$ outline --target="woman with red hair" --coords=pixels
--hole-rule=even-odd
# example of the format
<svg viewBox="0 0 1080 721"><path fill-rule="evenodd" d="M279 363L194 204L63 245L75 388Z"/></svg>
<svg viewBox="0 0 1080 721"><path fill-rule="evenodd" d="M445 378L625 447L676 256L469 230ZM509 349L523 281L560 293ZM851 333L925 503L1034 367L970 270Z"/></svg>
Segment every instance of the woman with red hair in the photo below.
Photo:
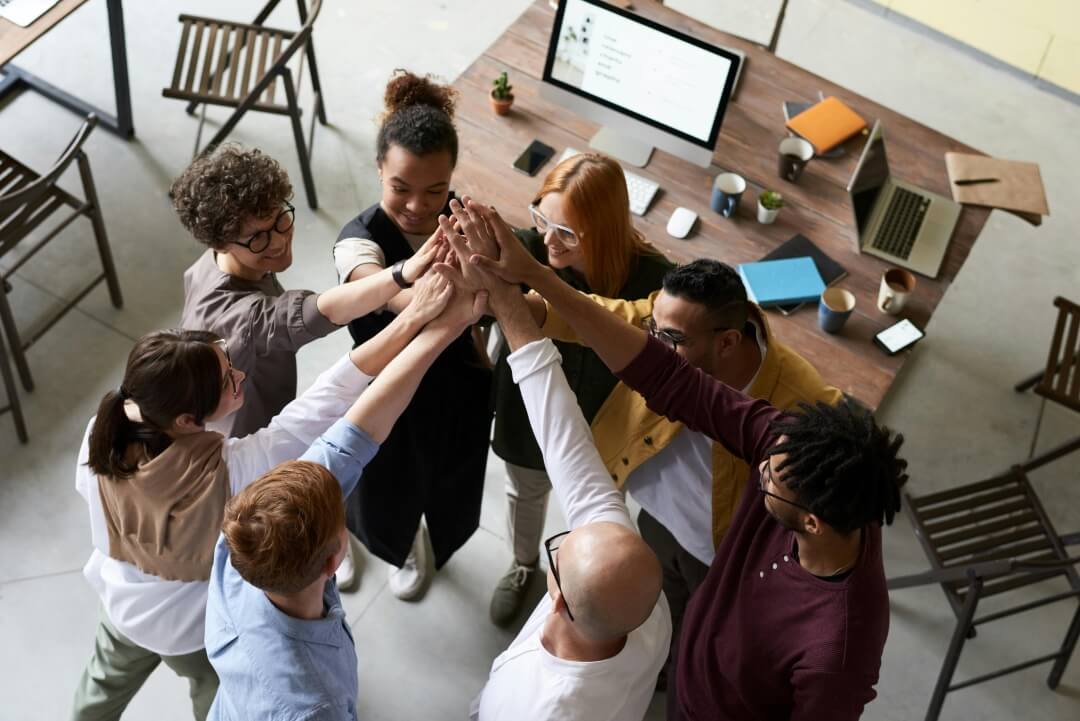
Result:
<svg viewBox="0 0 1080 721"><path fill-rule="evenodd" d="M641 299L661 288L663 276L673 265L644 239L632 222L623 170L615 160L601 154L587 153L568 157L548 174L529 208L534 228L517 232L519 237L535 258L553 268L562 279L580 291L614 298ZM496 365L494 382L495 412L493 451L507 463L508 533L514 558L510 568L495 588L490 607L491 620L498 626L509 626L522 607L528 582L538 568L539 550L551 486L519 392L505 358L510 350L503 348ZM592 350L578 344L555 342L563 358L562 367L589 423L618 382Z"/></svg>

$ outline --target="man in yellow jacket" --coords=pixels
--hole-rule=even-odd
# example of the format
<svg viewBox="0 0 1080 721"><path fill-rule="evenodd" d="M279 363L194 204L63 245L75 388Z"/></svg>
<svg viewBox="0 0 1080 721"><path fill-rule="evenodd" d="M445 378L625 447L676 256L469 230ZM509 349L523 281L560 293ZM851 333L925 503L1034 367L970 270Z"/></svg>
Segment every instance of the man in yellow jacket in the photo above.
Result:
<svg viewBox="0 0 1080 721"><path fill-rule="evenodd" d="M679 626L686 603L705 575L732 516L749 473L748 467L720 444L649 411L643 398L621 383L611 393L591 424L596 445L617 486L627 489L643 509L637 520L643 537L658 555L664 567L664 588L673 616L672 649L677 649ZM591 296L595 301L631 323L640 324L696 366L725 383L782 409L795 408L798 401L839 403L843 393L826 384L812 365L772 335L762 310L749 301L737 272L728 265L712 260L698 260L668 272L660 290L645 299L630 301ZM548 306L543 332L558 340L577 340L569 325ZM669 657L666 676L673 677L675 653Z"/></svg>

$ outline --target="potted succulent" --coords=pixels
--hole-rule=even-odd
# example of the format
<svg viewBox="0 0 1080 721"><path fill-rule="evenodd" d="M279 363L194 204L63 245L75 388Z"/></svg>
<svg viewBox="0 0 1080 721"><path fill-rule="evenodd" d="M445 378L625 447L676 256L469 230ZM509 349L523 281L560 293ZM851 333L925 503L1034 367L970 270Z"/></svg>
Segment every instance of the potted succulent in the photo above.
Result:
<svg viewBox="0 0 1080 721"><path fill-rule="evenodd" d="M758 222L764 224L770 224L774 222L784 204L784 200L781 194L777 192L768 190L763 192L759 195L757 217Z"/></svg>
<svg viewBox="0 0 1080 721"><path fill-rule="evenodd" d="M490 95L491 99L492 107L495 113L500 116L507 115L513 102L512 86L508 82L507 72L503 71L493 82L493 88Z"/></svg>

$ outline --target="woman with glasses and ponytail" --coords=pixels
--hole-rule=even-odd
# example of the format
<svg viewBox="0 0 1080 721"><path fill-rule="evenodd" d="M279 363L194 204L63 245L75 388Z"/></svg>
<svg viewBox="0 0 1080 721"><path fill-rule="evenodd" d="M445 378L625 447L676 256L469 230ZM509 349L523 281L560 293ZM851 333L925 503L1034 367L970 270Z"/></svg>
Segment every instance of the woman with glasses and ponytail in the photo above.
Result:
<svg viewBox="0 0 1080 721"><path fill-rule="evenodd" d="M534 258L554 269L561 279L580 291L611 298L640 299L661 288L663 275L674 266L645 240L632 223L623 170L615 160L601 154L585 153L565 159L548 174L528 210L534 227L515 232ZM507 471L508 529L513 559L509 569L497 585L490 604L491 619L498 626L509 626L521 610L530 579L538 568L541 539L551 485L521 397L506 361L509 350L504 347L496 364L493 450L505 461ZM569 385L575 392L587 422L591 422L618 382L592 350L580 344L556 342Z"/></svg>
<svg viewBox="0 0 1080 721"><path fill-rule="evenodd" d="M204 648L204 618L215 542L220 534L226 502L258 477L283 462L297 458L348 409L373 378L446 304L453 292L446 281L431 274L418 284L413 302L379 336L356 348L319 376L308 390L286 405L265 427L241 438L225 438L208 427L245 407L248 374L234 365L239 349L212 332L196 330L159 330L141 338L130 353L121 385L104 396L84 436L76 470L76 487L88 505L93 549L83 573L102 601L95 649L75 693L73 720L117 718L156 666L162 662L189 681L195 719L205 719L219 684Z"/></svg>

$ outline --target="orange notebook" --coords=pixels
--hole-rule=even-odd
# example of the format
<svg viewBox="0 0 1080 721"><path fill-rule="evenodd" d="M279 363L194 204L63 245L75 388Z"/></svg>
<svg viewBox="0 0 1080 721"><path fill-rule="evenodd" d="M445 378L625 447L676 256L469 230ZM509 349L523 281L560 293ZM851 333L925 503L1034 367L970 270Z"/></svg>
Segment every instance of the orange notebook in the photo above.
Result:
<svg viewBox="0 0 1080 721"><path fill-rule="evenodd" d="M866 129L866 122L843 102L834 97L830 96L788 120L785 126L811 143L819 155L829 151L852 136Z"/></svg>

